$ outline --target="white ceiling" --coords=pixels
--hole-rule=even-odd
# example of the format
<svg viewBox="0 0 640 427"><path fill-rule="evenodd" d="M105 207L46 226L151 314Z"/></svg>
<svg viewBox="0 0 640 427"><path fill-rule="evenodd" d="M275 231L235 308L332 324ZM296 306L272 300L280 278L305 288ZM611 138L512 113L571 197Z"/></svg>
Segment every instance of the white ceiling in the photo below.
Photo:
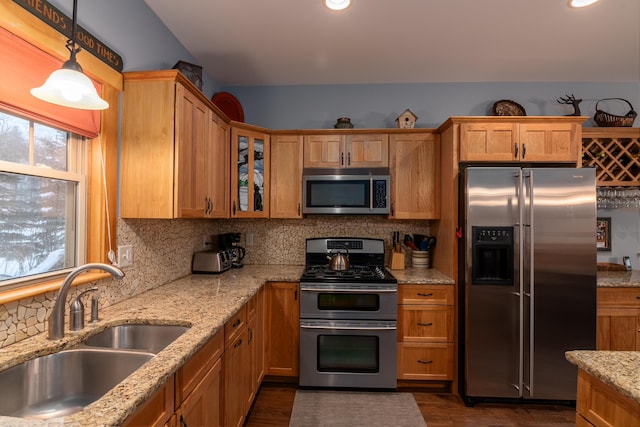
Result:
<svg viewBox="0 0 640 427"><path fill-rule="evenodd" d="M640 82L640 0L603 0L588 8L579 10L567 8L567 0L353 0L350 8L341 12L330 12L318 0L144 0L219 85L278 85L370 83L551 81L614 82Z"/></svg>

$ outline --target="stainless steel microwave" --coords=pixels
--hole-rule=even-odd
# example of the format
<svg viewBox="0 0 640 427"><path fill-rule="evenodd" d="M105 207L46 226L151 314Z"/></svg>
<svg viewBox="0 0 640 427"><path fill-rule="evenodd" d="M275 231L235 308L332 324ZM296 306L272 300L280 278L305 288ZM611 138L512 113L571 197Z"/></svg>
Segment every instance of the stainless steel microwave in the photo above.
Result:
<svg viewBox="0 0 640 427"><path fill-rule="evenodd" d="M366 169L356 168L334 169L310 169L303 170L303 214L389 214L390 177L388 168L378 168Z"/></svg>

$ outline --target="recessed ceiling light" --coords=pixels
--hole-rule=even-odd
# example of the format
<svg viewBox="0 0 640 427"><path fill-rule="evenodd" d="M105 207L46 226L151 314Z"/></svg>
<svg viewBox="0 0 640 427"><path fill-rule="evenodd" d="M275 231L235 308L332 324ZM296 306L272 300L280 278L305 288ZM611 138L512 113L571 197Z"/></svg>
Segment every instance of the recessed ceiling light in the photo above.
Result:
<svg viewBox="0 0 640 427"><path fill-rule="evenodd" d="M350 6L351 0L323 0L324 5L328 8L332 10L341 10L345 9Z"/></svg>
<svg viewBox="0 0 640 427"><path fill-rule="evenodd" d="M568 3L570 7L575 8L581 8L589 6L599 1L600 0L569 0L569 2Z"/></svg>

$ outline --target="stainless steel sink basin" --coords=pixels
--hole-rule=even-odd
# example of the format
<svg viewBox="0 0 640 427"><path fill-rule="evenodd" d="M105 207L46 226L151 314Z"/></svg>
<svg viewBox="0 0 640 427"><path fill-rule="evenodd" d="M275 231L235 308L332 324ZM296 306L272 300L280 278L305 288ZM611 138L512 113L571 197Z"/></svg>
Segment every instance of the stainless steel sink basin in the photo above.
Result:
<svg viewBox="0 0 640 427"><path fill-rule="evenodd" d="M127 350L140 350L155 353L160 351L184 333L189 330L189 327L173 325L125 324L109 328L83 341L83 344L87 346Z"/></svg>
<svg viewBox="0 0 640 427"><path fill-rule="evenodd" d="M150 353L117 351L104 349L86 349L82 348L63 351L34 359L13 367L0 373L0 415L36 419L46 419L68 415L77 412L98 399L154 356Z"/></svg>

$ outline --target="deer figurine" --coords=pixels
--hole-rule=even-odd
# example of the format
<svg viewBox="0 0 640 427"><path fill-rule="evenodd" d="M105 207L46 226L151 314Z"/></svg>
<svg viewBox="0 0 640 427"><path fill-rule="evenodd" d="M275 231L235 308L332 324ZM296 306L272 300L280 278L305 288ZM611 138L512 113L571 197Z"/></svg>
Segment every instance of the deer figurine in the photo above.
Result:
<svg viewBox="0 0 640 427"><path fill-rule="evenodd" d="M560 97L557 101L558 103L563 104L572 105L574 109L574 113L567 115L570 116L580 116L581 114L580 110L579 105L582 101L582 99L576 99L574 95L572 94L570 95L565 96L567 97Z"/></svg>

